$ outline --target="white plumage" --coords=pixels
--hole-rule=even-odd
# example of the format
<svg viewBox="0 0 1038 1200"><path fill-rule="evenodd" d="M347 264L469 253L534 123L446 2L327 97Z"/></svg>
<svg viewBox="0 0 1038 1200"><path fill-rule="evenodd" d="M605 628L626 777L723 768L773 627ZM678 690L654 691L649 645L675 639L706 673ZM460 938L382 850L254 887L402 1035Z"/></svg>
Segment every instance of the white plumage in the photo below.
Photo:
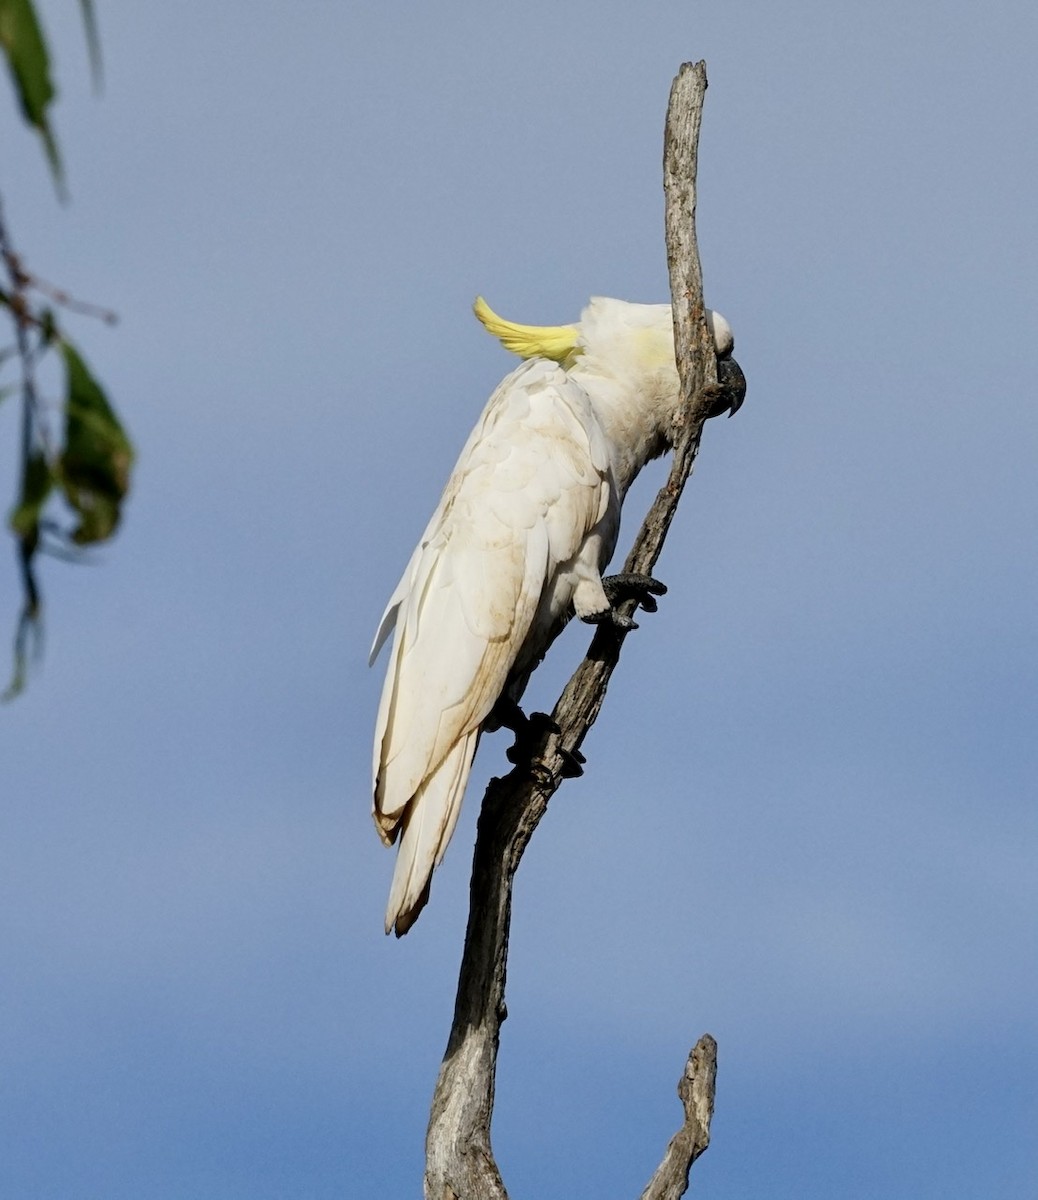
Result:
<svg viewBox="0 0 1038 1200"><path fill-rule="evenodd" d="M679 397L670 307L594 298L576 326L537 328L504 322L477 300L477 316L509 347L529 358L497 387L465 445L439 503L385 611L372 647L372 662L391 632L395 635L377 719L373 761L375 822L385 843L401 842L386 914L386 931L407 932L428 898L429 881L453 833L482 724L504 691L517 702L532 670L570 614L592 619L610 609L601 577L616 544L622 499L642 464L666 449ZM709 314L719 355L731 351L731 332L723 318Z"/></svg>

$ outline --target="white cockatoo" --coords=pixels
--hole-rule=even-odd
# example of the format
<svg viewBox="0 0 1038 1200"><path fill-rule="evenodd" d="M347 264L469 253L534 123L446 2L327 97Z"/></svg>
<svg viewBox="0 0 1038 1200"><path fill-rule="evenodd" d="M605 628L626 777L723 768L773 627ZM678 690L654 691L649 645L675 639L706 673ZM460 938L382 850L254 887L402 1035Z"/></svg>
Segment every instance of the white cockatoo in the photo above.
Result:
<svg viewBox="0 0 1038 1200"><path fill-rule="evenodd" d="M480 733L499 700L514 711L529 675L572 613L589 622L616 619L602 575L615 547L623 498L642 466L668 448L680 399L670 305L646 305L593 297L577 324L552 327L524 326L499 318L480 297L473 308L486 329L525 361L497 387L461 452L445 491L384 612L371 653L372 663L389 634L395 635L377 718L373 762L375 823L385 844L400 843L385 920L386 931L408 932L428 898L430 881L454 830ZM732 359L732 330L720 314L706 314L730 386L720 410L739 407L746 383Z"/></svg>

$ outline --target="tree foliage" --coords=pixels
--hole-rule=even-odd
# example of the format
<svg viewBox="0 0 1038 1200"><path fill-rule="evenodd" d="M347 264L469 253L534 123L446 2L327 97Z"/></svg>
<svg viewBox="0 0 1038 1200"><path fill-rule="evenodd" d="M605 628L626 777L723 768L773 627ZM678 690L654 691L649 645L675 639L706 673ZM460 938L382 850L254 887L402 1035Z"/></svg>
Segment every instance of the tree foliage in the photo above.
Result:
<svg viewBox="0 0 1038 1200"><path fill-rule="evenodd" d="M20 377L0 391L0 399L17 392L21 395L20 486L8 523L15 540L24 600L16 632L13 676L3 698L9 699L24 688L31 648L40 644L42 604L36 571L37 554L48 550L74 559L79 548L106 541L117 529L130 483L134 449L105 391L59 323L59 314L79 310L113 323L114 314L77 301L33 275L13 247L3 207L0 202L0 258L5 276L0 287L0 304L10 319L15 344L0 352L0 369L12 365ZM0 0L0 41L23 120L40 136L57 192L65 198L63 168L51 118L56 93L47 42L32 0ZM37 368L43 356L57 354L63 367L64 389L58 404L44 404L37 385ZM100 52L92 0L79 0L95 82L100 79Z"/></svg>

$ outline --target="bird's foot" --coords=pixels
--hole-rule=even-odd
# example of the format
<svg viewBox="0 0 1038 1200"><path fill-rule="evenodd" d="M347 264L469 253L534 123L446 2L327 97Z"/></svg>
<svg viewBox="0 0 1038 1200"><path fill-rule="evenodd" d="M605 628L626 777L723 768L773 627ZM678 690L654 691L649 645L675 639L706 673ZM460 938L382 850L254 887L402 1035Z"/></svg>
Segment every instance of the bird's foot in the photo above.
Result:
<svg viewBox="0 0 1038 1200"><path fill-rule="evenodd" d="M610 602L614 607L627 599L634 598L646 612L653 612L657 610L656 596L666 595L667 589L665 584L646 574L626 572L604 577L603 588Z"/></svg>
<svg viewBox="0 0 1038 1200"><path fill-rule="evenodd" d="M513 762L527 762L530 773L537 782L545 786L558 787L558 781L554 772L542 758L531 756L527 759L513 757L515 746L505 754ZM561 762L557 776L562 779L582 777L586 757L577 749L570 751L560 746L556 748ZM545 714L533 714L538 717Z"/></svg>
<svg viewBox="0 0 1038 1200"><path fill-rule="evenodd" d="M505 751L507 759L514 764L518 764L532 761L540 748L540 743L545 735L556 734L560 732L558 724L546 713L535 712L527 716L515 702L509 701L511 708L507 720L500 723L515 734L515 743Z"/></svg>
<svg viewBox="0 0 1038 1200"><path fill-rule="evenodd" d="M638 573L625 572L603 578L602 585L610 605L608 609L582 617L585 622L593 624L610 623L618 629L631 630L639 628L633 619L618 612L618 605L632 598L647 612L655 612L658 606L655 597L665 594L667 589L664 584L650 576Z"/></svg>
<svg viewBox="0 0 1038 1200"><path fill-rule="evenodd" d="M545 783L550 780L551 773L541 759L544 749L544 736L559 735L561 731L557 723L546 713L534 712L527 716L517 703L502 696L498 701L491 713L491 718L495 723L492 728L507 728L515 734L515 742L505 752L507 759L515 765L528 765L535 776L543 774ZM583 765L586 760L579 750L569 751L559 747L558 752L562 760L561 778L575 778L583 774Z"/></svg>
<svg viewBox="0 0 1038 1200"><path fill-rule="evenodd" d="M562 778L577 778L583 775L583 768L587 758L578 750L569 751L560 747L559 752L563 760L561 772Z"/></svg>
<svg viewBox="0 0 1038 1200"><path fill-rule="evenodd" d="M518 735L527 731L529 727L531 719L527 717L517 702L506 694L502 694L497 699L483 724L483 729L487 732L494 732L502 728L506 728ZM535 718L544 714L534 714Z"/></svg>

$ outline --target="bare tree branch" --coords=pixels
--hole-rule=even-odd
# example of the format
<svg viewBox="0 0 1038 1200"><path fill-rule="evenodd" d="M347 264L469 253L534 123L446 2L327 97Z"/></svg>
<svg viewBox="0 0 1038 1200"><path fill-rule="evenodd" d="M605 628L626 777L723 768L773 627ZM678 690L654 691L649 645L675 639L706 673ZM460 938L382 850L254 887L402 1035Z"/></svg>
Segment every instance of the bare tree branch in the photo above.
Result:
<svg viewBox="0 0 1038 1200"><path fill-rule="evenodd" d="M552 714L554 729L544 725L528 762L519 763L507 776L490 781L479 817L470 891L470 907L453 1024L434 1093L426 1142L425 1194L428 1200L507 1200L507 1193L492 1154L490 1139L500 1027L507 1014L504 1001L513 878L526 847L562 779L572 772L573 759L599 712L627 632L605 623L598 628L587 655L564 690ZM698 136L706 85L705 63L683 65L671 91L664 150L667 249L675 329L676 355L684 402L670 473L636 538L623 570L648 574L656 562L699 447L703 425L716 394L717 377L713 342L706 323L694 222ZM706 1147L709 1115L694 1128L688 1115L684 1129L673 1140L658 1174L669 1180L684 1165L682 1192L692 1160ZM712 1110L713 1069L685 1069L696 1097L695 1112ZM653 1199L681 1195L675 1190L650 1190L644 1194ZM637 601L628 600L623 610L630 616Z"/></svg>
<svg viewBox="0 0 1038 1200"><path fill-rule="evenodd" d="M717 1059L717 1042L709 1035L704 1035L690 1053L677 1091L683 1105L685 1118L681 1129L671 1139L663 1160L639 1200L677 1200L686 1193L691 1165L709 1145L711 1120L713 1115Z"/></svg>

